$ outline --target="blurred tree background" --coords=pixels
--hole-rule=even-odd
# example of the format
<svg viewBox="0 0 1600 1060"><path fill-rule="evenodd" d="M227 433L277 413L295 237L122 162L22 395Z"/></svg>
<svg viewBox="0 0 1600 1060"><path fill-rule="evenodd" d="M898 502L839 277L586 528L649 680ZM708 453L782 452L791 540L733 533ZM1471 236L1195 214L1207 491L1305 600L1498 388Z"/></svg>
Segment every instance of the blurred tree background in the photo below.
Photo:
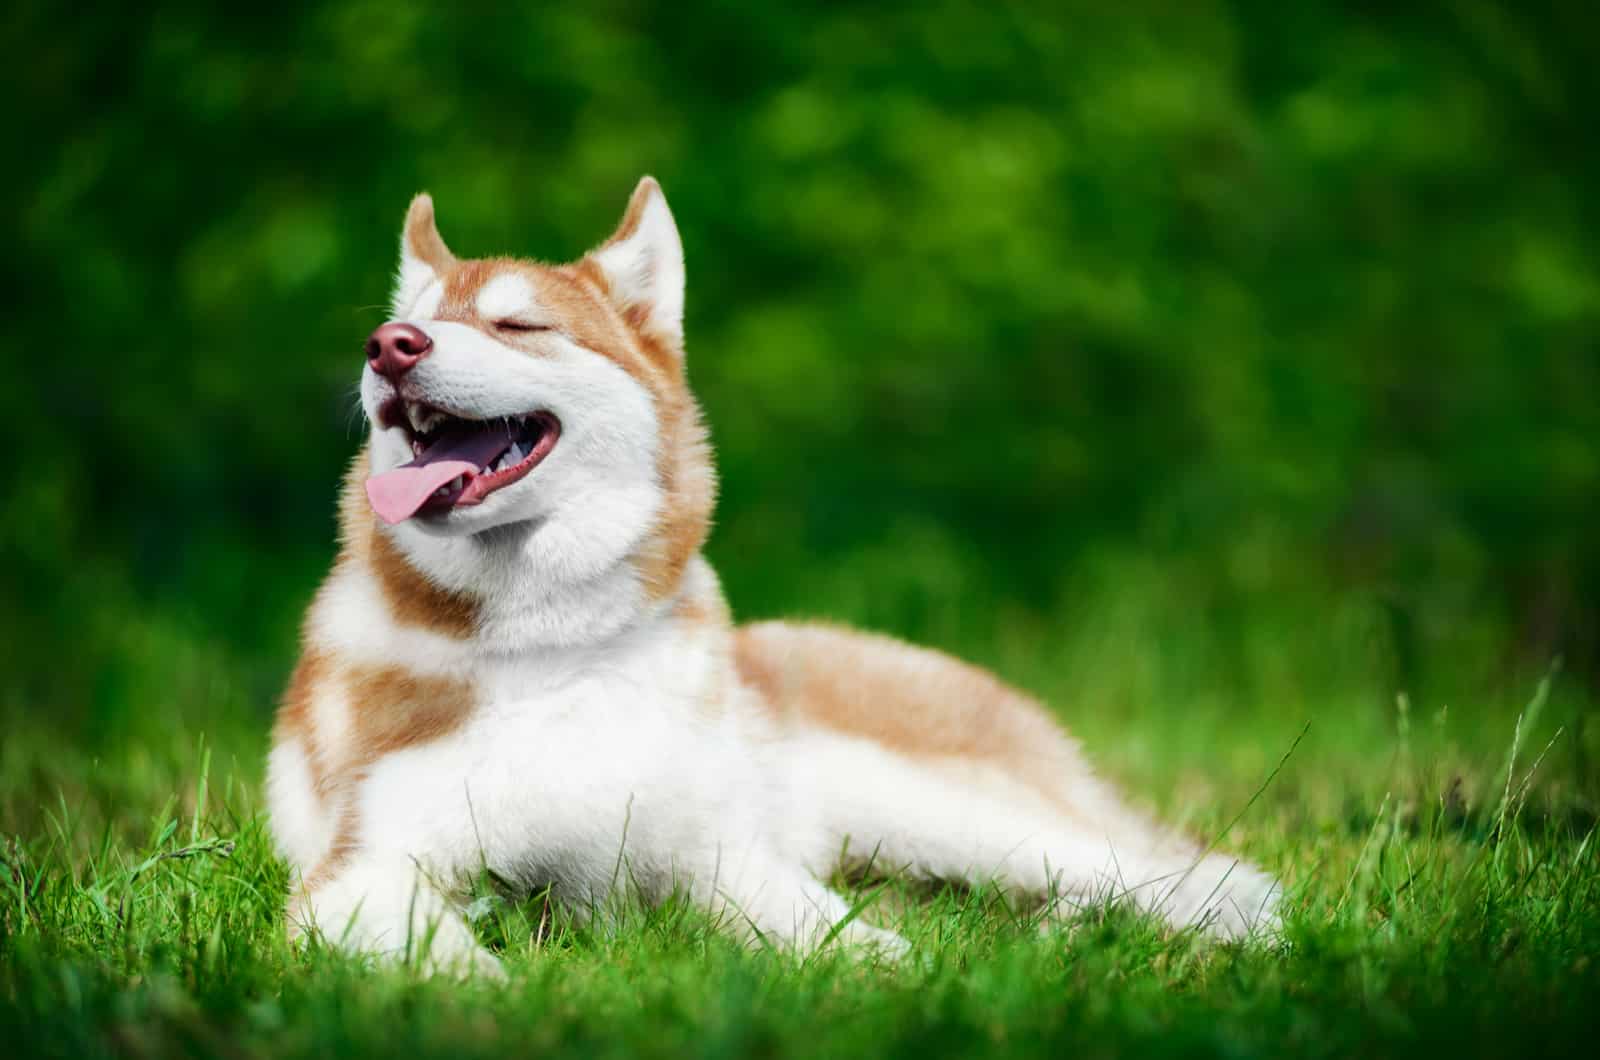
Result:
<svg viewBox="0 0 1600 1060"><path fill-rule="evenodd" d="M1572 685L1600 683L1600 149L1594 8L1586 3L1238 4L734 4L426 5L358 0L300 6L115 5L98 12L21 0L0 16L9 64L4 356L8 460L0 478L6 724L46 723L73 740L114 741L149 725L240 725L260 733L292 659L299 614L333 553L333 497L361 430L353 395L365 334L382 319L406 201L427 188L455 251L572 259L610 232L641 173L661 179L687 243L689 364L718 444L724 489L711 551L738 615L825 614L955 648L1027 678L1046 667L1115 706L1147 699L1299 704L1312 688L1387 708L1396 691L1499 694L1563 655Z"/></svg>

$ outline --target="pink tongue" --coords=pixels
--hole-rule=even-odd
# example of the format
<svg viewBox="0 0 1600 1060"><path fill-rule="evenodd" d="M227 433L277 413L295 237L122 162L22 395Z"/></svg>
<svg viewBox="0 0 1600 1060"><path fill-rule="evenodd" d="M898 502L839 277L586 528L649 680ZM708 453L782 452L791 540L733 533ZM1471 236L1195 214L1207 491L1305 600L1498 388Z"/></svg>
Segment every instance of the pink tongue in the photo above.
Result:
<svg viewBox="0 0 1600 1060"><path fill-rule="evenodd" d="M414 460L393 470L369 477L366 488L370 503L377 514L390 524L398 523L412 516L442 487L465 474L470 482L512 445L512 439L508 430L487 430L469 432L446 437L436 442Z"/></svg>
<svg viewBox="0 0 1600 1060"><path fill-rule="evenodd" d="M465 461L451 460L419 466L409 464L369 478L366 483L366 491L373 509L388 523L396 524L414 515L435 492L462 474L475 475L479 470L479 466Z"/></svg>

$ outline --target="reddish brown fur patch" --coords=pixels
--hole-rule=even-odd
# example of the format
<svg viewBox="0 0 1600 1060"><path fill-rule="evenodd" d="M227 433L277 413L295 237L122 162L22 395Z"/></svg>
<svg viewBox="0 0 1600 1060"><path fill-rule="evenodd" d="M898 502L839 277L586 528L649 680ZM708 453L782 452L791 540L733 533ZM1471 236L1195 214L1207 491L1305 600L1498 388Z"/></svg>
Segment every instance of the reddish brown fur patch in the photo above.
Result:
<svg viewBox="0 0 1600 1060"><path fill-rule="evenodd" d="M699 552L708 536L715 497L715 478L710 459L710 451L697 406L686 395L681 402L670 397L658 402L663 448L660 470L661 482L666 499L655 533L646 542L634 560L652 599L666 599L677 589L688 562Z"/></svg>
<svg viewBox="0 0 1600 1060"><path fill-rule="evenodd" d="M1054 736L1048 719L1034 716L1037 708L981 670L933 652L874 635L820 626L762 623L737 629L735 659L742 676L766 695L780 714L798 715L825 726L860 735L901 751L988 757L1017 747L1018 709L1023 709L1031 735Z"/></svg>
<svg viewBox="0 0 1600 1060"><path fill-rule="evenodd" d="M743 682L762 696L775 715L784 722L813 724L868 739L899 753L993 764L1073 814L1080 811L1088 770L1079 753L1039 704L982 670L928 649L916 648L888 637L820 626L768 622L736 629L733 661Z"/></svg>
<svg viewBox="0 0 1600 1060"><path fill-rule="evenodd" d="M456 260L443 241L436 227L434 204L428 194L422 193L415 196L409 207L403 231L403 238L410 253L427 265L436 273L443 275L455 265Z"/></svg>
<svg viewBox="0 0 1600 1060"><path fill-rule="evenodd" d="M285 915L293 938L296 926L305 926L302 912L306 902L314 891L331 880L354 856L359 849L359 814L352 794L347 794L344 804L340 809L334 837L327 852L316 866L302 877L298 885L291 892Z"/></svg>
<svg viewBox="0 0 1600 1060"><path fill-rule="evenodd" d="M344 544L336 564L363 566L372 573L396 622L457 639L471 638L478 628L480 609L477 601L464 594L447 590L432 583L405 559L371 511L363 486L371 465L368 450L364 445L347 473L340 506L341 536Z"/></svg>
<svg viewBox="0 0 1600 1060"><path fill-rule="evenodd" d="M313 649L308 647L302 652L281 701L276 718L277 740L292 737L307 738L311 732L311 701L316 687L326 676L328 668L326 660Z"/></svg>
<svg viewBox="0 0 1600 1060"><path fill-rule="evenodd" d="M478 605L463 595L443 589L429 581L404 558L382 528L374 524L371 529L370 546L371 566L397 623L425 628L443 635L461 639L471 637L477 629Z"/></svg>
<svg viewBox="0 0 1600 1060"><path fill-rule="evenodd" d="M308 646L301 654L278 709L273 736L274 744L292 740L299 743L306 760L312 788L320 797L327 790L328 779L312 718L312 702L320 687L330 678L330 667L326 658Z"/></svg>
<svg viewBox="0 0 1600 1060"><path fill-rule="evenodd" d="M454 678L420 675L398 666L373 667L351 667L343 674L350 702L360 757L368 762L396 750L435 740L449 733L463 723L475 705L472 685Z"/></svg>
<svg viewBox="0 0 1600 1060"><path fill-rule="evenodd" d="M602 246L601 249L621 242L633 235L641 221L646 207L652 197L662 193L659 184L653 177L647 176L640 180L631 196L623 217L618 227Z"/></svg>
<svg viewBox="0 0 1600 1060"><path fill-rule="evenodd" d="M342 665L309 651L302 658L279 718L280 731L294 730L306 744L309 759L321 765L312 782L324 805L339 805L335 836L321 860L305 877L290 906L291 917L310 892L332 877L360 848L360 819L355 794L374 763L387 754L438 739L457 729L471 715L476 699L472 685L459 679L416 674L399 666ZM347 711L350 738L341 761L324 763L328 750L319 746L309 718L309 700L326 681L335 683L330 693L339 695Z"/></svg>

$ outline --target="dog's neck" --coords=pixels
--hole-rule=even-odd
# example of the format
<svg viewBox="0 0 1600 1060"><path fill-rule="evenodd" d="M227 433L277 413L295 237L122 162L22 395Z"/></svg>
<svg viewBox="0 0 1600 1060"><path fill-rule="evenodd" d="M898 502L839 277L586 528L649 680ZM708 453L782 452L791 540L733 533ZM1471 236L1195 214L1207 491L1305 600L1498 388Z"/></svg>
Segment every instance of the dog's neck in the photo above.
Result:
<svg viewBox="0 0 1600 1060"><path fill-rule="evenodd" d="M560 562L572 552L537 541L540 527L508 527L494 533L458 538L433 536L410 528L382 528L369 523L371 546L362 551L394 614L402 621L447 629L469 643L472 653L503 658L573 650L589 651L647 625L691 613L700 622L726 623L726 608L716 577L702 557L695 555L670 586L649 585L633 548L621 559L596 570L581 570Z"/></svg>
<svg viewBox="0 0 1600 1060"><path fill-rule="evenodd" d="M431 584L469 603L473 612L472 639L484 653L506 655L568 647L584 647L613 638L645 618L649 609L633 567L624 560L594 572L553 569L540 550L531 546L527 533L512 527L501 533L459 538L432 537L418 532L390 533L401 558Z"/></svg>

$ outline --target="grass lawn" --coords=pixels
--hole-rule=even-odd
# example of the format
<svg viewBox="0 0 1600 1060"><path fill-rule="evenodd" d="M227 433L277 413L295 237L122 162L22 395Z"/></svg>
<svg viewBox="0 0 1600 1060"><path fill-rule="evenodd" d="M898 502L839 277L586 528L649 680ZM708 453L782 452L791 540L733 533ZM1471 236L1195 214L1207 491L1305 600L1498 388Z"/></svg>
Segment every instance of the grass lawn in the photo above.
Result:
<svg viewBox="0 0 1600 1060"><path fill-rule="evenodd" d="M476 905L484 938L503 952L506 983L436 981L285 943L281 923L286 874L270 853L258 786L266 721L221 691L208 716L151 697L148 717L108 740L13 708L0 747L0 1034L5 1056L194 1055L235 1057L358 1054L501 1056L509 1050L571 1056L644 1055L1353 1055L1434 1047L1457 1054L1524 1055L1586 1051L1600 1025L1600 870L1587 777L1586 701L1561 685L1521 688L1515 700L1442 705L1312 694L1229 703L1174 695L1113 709L1088 709L1097 691L1032 655L1007 670L1057 704L1105 770L1162 813L1281 874L1289 890L1284 938L1275 946L1211 947L1118 912L1088 915L1070 928L1046 932L987 892L916 891L889 880L854 884L866 918L888 921L916 943L912 959L884 966L829 952L806 959L739 949L686 908L629 909L613 929L574 927L540 906L485 893Z"/></svg>

